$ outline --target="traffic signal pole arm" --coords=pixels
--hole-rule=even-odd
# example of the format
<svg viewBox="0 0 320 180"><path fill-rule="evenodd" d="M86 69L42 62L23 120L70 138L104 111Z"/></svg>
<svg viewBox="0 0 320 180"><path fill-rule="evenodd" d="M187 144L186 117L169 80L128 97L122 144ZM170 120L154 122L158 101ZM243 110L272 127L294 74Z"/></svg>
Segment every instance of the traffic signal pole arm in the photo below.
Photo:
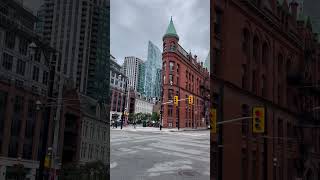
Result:
<svg viewBox="0 0 320 180"><path fill-rule="evenodd" d="M229 123L240 121L246 119L250 119L254 117L249 116L251 117L244 117L232 119L224 121L218 122L217 121L217 125Z"/></svg>
<svg viewBox="0 0 320 180"><path fill-rule="evenodd" d="M170 101L163 103L162 104L162 105L172 103L174 102L171 100ZM177 100L180 101L187 100L189 98L186 98L184 99Z"/></svg>

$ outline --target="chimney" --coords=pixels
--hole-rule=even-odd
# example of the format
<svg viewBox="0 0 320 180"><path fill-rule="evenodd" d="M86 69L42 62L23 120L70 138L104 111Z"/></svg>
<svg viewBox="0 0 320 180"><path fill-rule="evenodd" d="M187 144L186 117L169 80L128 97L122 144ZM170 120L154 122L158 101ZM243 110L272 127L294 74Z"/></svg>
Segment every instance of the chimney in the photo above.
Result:
<svg viewBox="0 0 320 180"><path fill-rule="evenodd" d="M300 5L295 1L297 0L293 0L290 4L290 8L292 13L292 17L293 17L295 24L297 20L298 7Z"/></svg>
<svg viewBox="0 0 320 180"><path fill-rule="evenodd" d="M197 60L197 55L194 55L194 59Z"/></svg>

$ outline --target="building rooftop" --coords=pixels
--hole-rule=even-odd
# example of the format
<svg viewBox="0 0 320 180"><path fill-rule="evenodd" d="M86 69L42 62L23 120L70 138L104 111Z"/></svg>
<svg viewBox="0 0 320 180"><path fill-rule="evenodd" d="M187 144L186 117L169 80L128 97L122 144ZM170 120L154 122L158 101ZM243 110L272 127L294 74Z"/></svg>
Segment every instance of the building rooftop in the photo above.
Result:
<svg viewBox="0 0 320 180"><path fill-rule="evenodd" d="M179 36L178 36L174 25L172 20L172 16L169 24L169 25L165 34L164 37L170 36L173 37L177 37L175 38L179 39Z"/></svg>

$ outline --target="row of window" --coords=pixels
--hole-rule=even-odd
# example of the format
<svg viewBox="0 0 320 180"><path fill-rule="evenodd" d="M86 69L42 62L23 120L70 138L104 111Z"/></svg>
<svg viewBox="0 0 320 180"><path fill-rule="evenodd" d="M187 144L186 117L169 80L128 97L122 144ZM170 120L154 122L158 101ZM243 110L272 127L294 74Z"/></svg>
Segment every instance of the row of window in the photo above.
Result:
<svg viewBox="0 0 320 180"><path fill-rule="evenodd" d="M33 66L32 74L32 78L34 81L41 82L44 84L47 85L49 76L49 74L47 71L43 71L42 77L42 81L40 81L39 77L40 75L40 71L39 67L35 66ZM13 56L10 55L6 53L3 53L3 57L2 66L3 68L9 71L12 71L14 62L13 60ZM23 76L27 75L26 74L26 61L19 59L17 61L16 68L15 72L20 75Z"/></svg>
<svg viewBox="0 0 320 180"><path fill-rule="evenodd" d="M84 122L82 128L82 136L88 138L103 141L105 142L107 137L107 131L102 127L97 126L97 127L92 123Z"/></svg>
<svg viewBox="0 0 320 180"><path fill-rule="evenodd" d="M99 160L107 160L107 148L106 146L102 146L88 143L84 142L82 142L80 150L80 157L84 159L94 160L92 159Z"/></svg>
<svg viewBox="0 0 320 180"><path fill-rule="evenodd" d="M12 119L11 128L11 134L9 147L8 152L8 157L17 157L18 146L18 142L17 140L20 135L20 132L23 130L21 125L24 109L25 98L21 96L16 96L14 99L13 109L14 113L11 118ZM27 100L28 106L26 123L24 135L25 137L25 142L23 145L23 158L27 159L31 159L33 147L33 138L35 134L36 113L37 113L35 106L35 100ZM6 101L7 102L8 93L1 91L0 92L0 146L2 146L3 139L1 139L3 136L2 132L4 127L4 121L6 116L5 112L7 107ZM1 148L0 151L1 153Z"/></svg>

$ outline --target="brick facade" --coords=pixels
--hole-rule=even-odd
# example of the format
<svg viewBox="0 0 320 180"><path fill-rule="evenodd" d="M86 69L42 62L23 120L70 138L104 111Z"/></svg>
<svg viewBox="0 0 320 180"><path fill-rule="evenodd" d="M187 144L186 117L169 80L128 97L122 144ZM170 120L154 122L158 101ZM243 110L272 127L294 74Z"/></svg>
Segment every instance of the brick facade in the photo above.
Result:
<svg viewBox="0 0 320 180"><path fill-rule="evenodd" d="M179 104L176 108L172 103L163 104L162 109L162 123L164 128L175 128L179 126L181 128L190 128L205 127L207 126L207 122L205 118L205 96L207 97L202 90L202 86L208 87L208 82L209 72L204 68L202 63L198 62L197 56L192 56L192 54L185 51L178 43L179 39L173 36L165 35L163 39L163 52L162 59L163 63L162 84L163 88L162 91L162 104L174 99L172 98L176 95L179 96ZM194 97L194 105L188 105L187 99L190 94Z"/></svg>
<svg viewBox="0 0 320 180"><path fill-rule="evenodd" d="M319 113L312 112L311 108L319 106L319 89L311 87L305 89L300 87L317 85L320 79L319 72L320 63L319 54L319 45L316 41L307 19L298 20L297 3L287 4L287 0L281 4L275 0L265 1L243 1L237 0L225 1L217 0L211 10L211 54L212 90L211 94L213 105L217 110L218 121L227 120L245 116L251 116L253 106L264 106L266 110L266 133L257 135L252 133L252 126L251 119L223 125L218 127L218 134L211 134L211 158L212 167L211 172L212 179L216 179L217 175L222 180L241 179L251 180L256 179L290 179L300 178L315 179L320 177L319 155L320 151L319 140L319 129L309 127L318 127ZM220 133L220 145L217 149L217 137Z"/></svg>

